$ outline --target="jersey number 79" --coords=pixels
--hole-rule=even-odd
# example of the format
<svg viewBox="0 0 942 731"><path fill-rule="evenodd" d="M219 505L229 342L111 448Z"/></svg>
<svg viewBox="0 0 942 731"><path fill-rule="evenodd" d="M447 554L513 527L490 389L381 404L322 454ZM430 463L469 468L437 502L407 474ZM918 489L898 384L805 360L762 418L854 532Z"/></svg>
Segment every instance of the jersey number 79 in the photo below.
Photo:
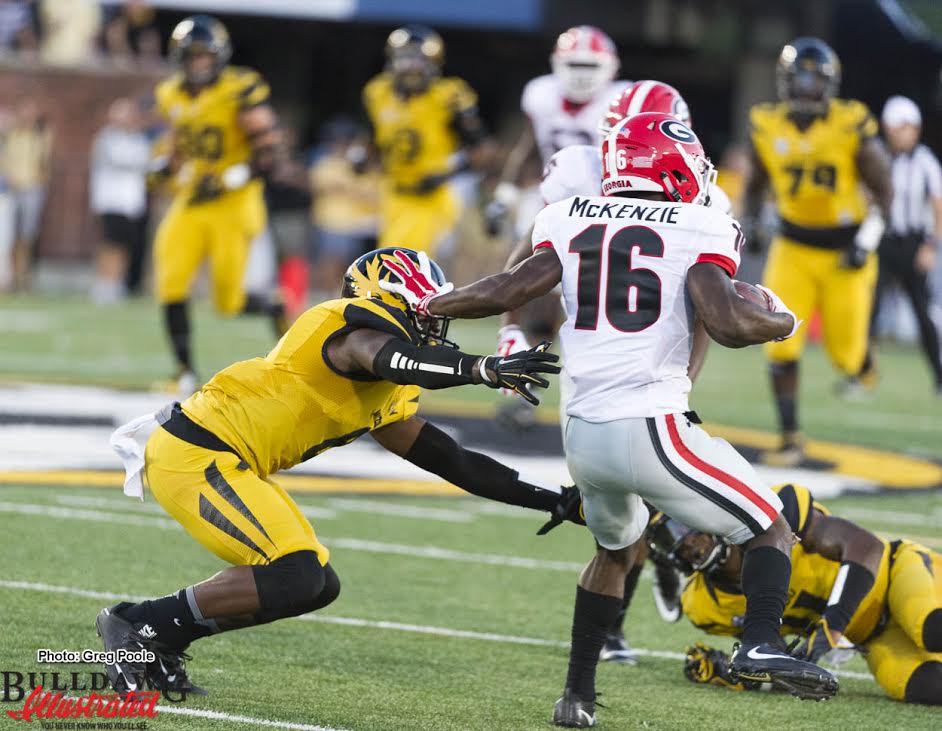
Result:
<svg viewBox="0 0 942 731"><path fill-rule="evenodd" d="M568 251L579 256L577 287L577 312L575 328L583 330L597 330L601 293L601 280L603 249L607 248L607 281L604 306L606 316L612 327L623 332L639 332L654 324L659 318L661 307L661 280L652 269L631 266L633 251L646 256L663 257L664 243L656 231L644 226L629 226L618 230L605 245L606 224L595 224L588 227L570 241Z"/></svg>

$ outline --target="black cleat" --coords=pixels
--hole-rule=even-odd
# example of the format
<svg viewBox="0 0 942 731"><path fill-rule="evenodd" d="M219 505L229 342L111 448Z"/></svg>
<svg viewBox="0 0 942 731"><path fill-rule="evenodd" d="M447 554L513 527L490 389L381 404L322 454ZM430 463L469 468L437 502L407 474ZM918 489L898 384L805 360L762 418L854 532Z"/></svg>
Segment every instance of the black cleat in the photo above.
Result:
<svg viewBox="0 0 942 731"><path fill-rule="evenodd" d="M594 701L584 701L568 687L556 702L553 715L553 724L560 727L579 728L586 728L596 726L595 708L596 704Z"/></svg>
<svg viewBox="0 0 942 731"><path fill-rule="evenodd" d="M147 666L148 676L155 687L160 690L166 700L173 702L180 702L185 700L188 695L209 695L206 690L192 684L187 674L185 665L186 661L192 659L188 654L179 650L172 650L163 645L155 643L152 649L157 656L155 661Z"/></svg>
<svg viewBox="0 0 942 731"><path fill-rule="evenodd" d="M764 683L771 683L774 687L784 690L801 699L824 700L831 698L837 693L839 685L837 679L828 671L813 663L793 657L779 647L768 644L762 644L746 646L737 644L734 648L730 664L731 675L740 679Z"/></svg>
<svg viewBox="0 0 942 731"><path fill-rule="evenodd" d="M633 666L638 664L637 656L620 633L612 633L607 636L604 644L600 653L600 661L607 662L611 662Z"/></svg>
<svg viewBox="0 0 942 731"><path fill-rule="evenodd" d="M97 635L102 638L105 651L115 651L119 650L136 651L147 648L149 642L137 632L131 624L116 612L122 605L118 604L113 607L102 609L96 620ZM146 690L147 668L144 663L116 662L104 667L113 688L118 694L123 696L130 692Z"/></svg>

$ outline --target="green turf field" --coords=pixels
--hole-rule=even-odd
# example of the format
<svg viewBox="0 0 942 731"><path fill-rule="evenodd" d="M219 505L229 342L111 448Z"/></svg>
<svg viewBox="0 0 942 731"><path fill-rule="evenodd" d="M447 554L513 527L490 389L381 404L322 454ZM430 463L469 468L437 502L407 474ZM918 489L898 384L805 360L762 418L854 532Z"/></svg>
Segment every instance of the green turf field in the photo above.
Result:
<svg viewBox="0 0 942 731"><path fill-rule="evenodd" d="M568 525L541 539L533 535L540 517L506 510L472 498L341 498L302 496L298 500L329 547L344 588L337 603L316 615L329 621L291 620L202 640L192 645L191 677L211 691L210 697L188 699L186 709L359 731L544 730L565 675L566 648L577 567L591 555L591 542L583 529ZM4 564L0 574L0 668L36 670L35 648L95 648L95 612L118 596L158 596L202 579L223 566L194 543L150 501L142 505L114 489L0 487ZM769 693L745 694L692 685L683 678L679 659L647 656L637 668L603 665L599 672L603 729L808 729L939 729L942 710L891 703L872 680L844 678L836 699L819 705ZM942 546L942 494L834 500L828 506L890 536L913 535ZM676 652L702 636L688 624L666 625L657 618L650 596L650 582L643 578L626 626L633 645L646 650ZM212 729L250 727L232 722L162 713L148 725L152 729ZM435 629L491 634L490 639L437 633ZM389 515L388 505L414 509L415 515ZM529 566L509 565L508 557L532 559ZM844 669L867 672L859 658ZM729 639L713 638L712 643L729 650ZM544 644L522 644L528 637Z"/></svg>
<svg viewBox="0 0 942 731"><path fill-rule="evenodd" d="M117 307L97 307L81 299L44 300L32 297L0 300L0 380L41 380L71 383L87 383L130 388L145 388L172 373L172 365L156 306L148 300L134 300ZM908 452L942 459L942 402L932 394L930 375L916 350L885 346L878 351L881 379L875 393L868 399L848 404L832 393L838 377L819 348L810 347L802 364L800 418L810 438L847 442ZM706 421L773 431L776 425L761 348L731 351L714 345L691 401ZM219 319L205 306L194 309L195 361L204 379L235 360L262 354L273 344L267 322L257 318ZM496 329L492 321L455 322L452 333L467 351L488 352L493 348ZM497 405L503 397L481 388L463 388L423 395L423 402L444 407L454 402ZM555 391L546 400L550 415L556 402Z"/></svg>

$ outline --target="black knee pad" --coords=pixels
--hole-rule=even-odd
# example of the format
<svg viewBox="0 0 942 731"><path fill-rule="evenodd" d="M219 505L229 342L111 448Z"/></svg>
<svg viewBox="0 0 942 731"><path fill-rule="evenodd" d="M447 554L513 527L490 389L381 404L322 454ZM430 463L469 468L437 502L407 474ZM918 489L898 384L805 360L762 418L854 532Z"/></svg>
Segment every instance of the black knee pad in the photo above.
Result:
<svg viewBox="0 0 942 731"><path fill-rule="evenodd" d="M288 617L303 614L317 608L317 601L326 584L326 572L319 562L315 551L298 551L281 557L266 565L257 565L252 567L262 614L269 619Z"/></svg>
<svg viewBox="0 0 942 731"><path fill-rule="evenodd" d="M933 705L942 705L942 663L935 661L921 663L910 677L907 683L904 698L906 702Z"/></svg>
<svg viewBox="0 0 942 731"><path fill-rule="evenodd" d="M942 608L937 608L928 615L924 623L923 630L923 643L927 651L934 653L942 652Z"/></svg>
<svg viewBox="0 0 942 731"><path fill-rule="evenodd" d="M331 566L328 564L323 567L325 578L324 586L317 598L315 609L319 609L328 605L335 601L338 597L340 593L341 584L338 576Z"/></svg>

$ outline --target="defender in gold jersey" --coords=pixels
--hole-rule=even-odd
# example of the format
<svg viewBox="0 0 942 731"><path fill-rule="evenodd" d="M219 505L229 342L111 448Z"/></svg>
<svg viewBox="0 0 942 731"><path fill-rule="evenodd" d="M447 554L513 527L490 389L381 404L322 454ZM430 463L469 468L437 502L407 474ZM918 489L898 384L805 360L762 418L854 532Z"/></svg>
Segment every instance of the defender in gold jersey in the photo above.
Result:
<svg viewBox="0 0 942 731"><path fill-rule="evenodd" d="M784 505L783 513L798 538L792 550L792 571L788 601L783 618L782 634L805 637L794 653L815 663L832 651L839 652L854 646L862 650L873 676L891 698L907 702L942 704L942 555L907 540L885 541L850 521L834 516L803 487L789 484L775 488ZM693 531L662 515L654 520L648 534L652 555L690 575L682 595L683 612L694 625L711 634L739 636L746 603L739 584L741 550L714 537ZM688 650L685 674L694 682L715 684L741 690L756 687L729 672L726 654L700 644Z"/></svg>
<svg viewBox="0 0 942 731"><path fill-rule="evenodd" d="M159 663L109 665L106 669L117 692L125 692L144 679L167 693L196 693L183 668L183 651L191 641L213 633L259 624L312 611L335 601L341 585L329 562L330 553L288 494L271 478L273 474L368 434L388 450L476 495L553 513L548 526L565 519L578 520L579 496L575 488L543 487L523 481L518 473L486 456L463 448L444 432L416 416L420 389L483 383L493 388L511 388L532 399L528 386L546 384L543 374L559 373L556 356L544 352L546 344L508 357L467 355L446 341L448 318L423 315L391 290L397 287L389 272L409 270L411 284L431 295L450 289L438 265L416 251L385 249L365 254L350 266L344 280L343 299L325 302L303 313L268 356L237 363L221 371L188 400L119 429L116 437L142 426L143 460L128 464L129 481L143 476L153 496L202 546L233 566L205 581L159 599L103 609L97 622L107 650L144 646L157 652Z"/></svg>
<svg viewBox="0 0 942 731"><path fill-rule="evenodd" d="M227 66L232 49L224 25L211 17L198 15L185 19L174 28L170 43L170 55L182 68L155 88L157 106L171 128L172 152L165 159L159 174L173 178L174 199L157 232L154 251L156 297L164 309L165 323L178 365L177 392L188 396L196 385L190 350L190 332L187 303L194 279L202 263L208 259L213 303L219 312L228 316L250 311L270 315L279 337L284 332L284 308L277 298L246 297L242 284L251 242L264 229L266 218L262 179L274 165L274 151L280 138L273 109L269 106L269 87L261 76L251 69Z"/></svg>
<svg viewBox="0 0 942 731"><path fill-rule="evenodd" d="M433 254L437 245L455 226L461 213L459 199L448 184L453 175L480 164L483 127L477 112L477 96L466 82L458 78L440 76L445 53L441 37L431 29L421 26L409 26L393 30L386 43L387 69L364 86L363 101L374 131L374 141L380 152L384 174L382 193L380 247L406 245Z"/></svg>
<svg viewBox="0 0 942 731"><path fill-rule="evenodd" d="M756 246L757 222L766 191L770 189L781 225L772 243L763 282L779 294L800 320L807 321L816 310L821 314L825 346L834 365L846 376L842 388L849 393L860 387L860 381L872 381L873 373L866 361L868 327L877 270L874 252L883 229L882 216L888 215L892 194L888 155L877 136L878 124L860 101L833 98L840 83L840 64L832 49L816 38L800 38L785 46L778 61L779 104L759 104L751 109L752 172L746 184L743 223L750 246ZM789 340L765 345L782 433L781 450L768 456L768 462L792 466L802 459L802 443L797 414L798 365L807 332L806 327Z"/></svg>

